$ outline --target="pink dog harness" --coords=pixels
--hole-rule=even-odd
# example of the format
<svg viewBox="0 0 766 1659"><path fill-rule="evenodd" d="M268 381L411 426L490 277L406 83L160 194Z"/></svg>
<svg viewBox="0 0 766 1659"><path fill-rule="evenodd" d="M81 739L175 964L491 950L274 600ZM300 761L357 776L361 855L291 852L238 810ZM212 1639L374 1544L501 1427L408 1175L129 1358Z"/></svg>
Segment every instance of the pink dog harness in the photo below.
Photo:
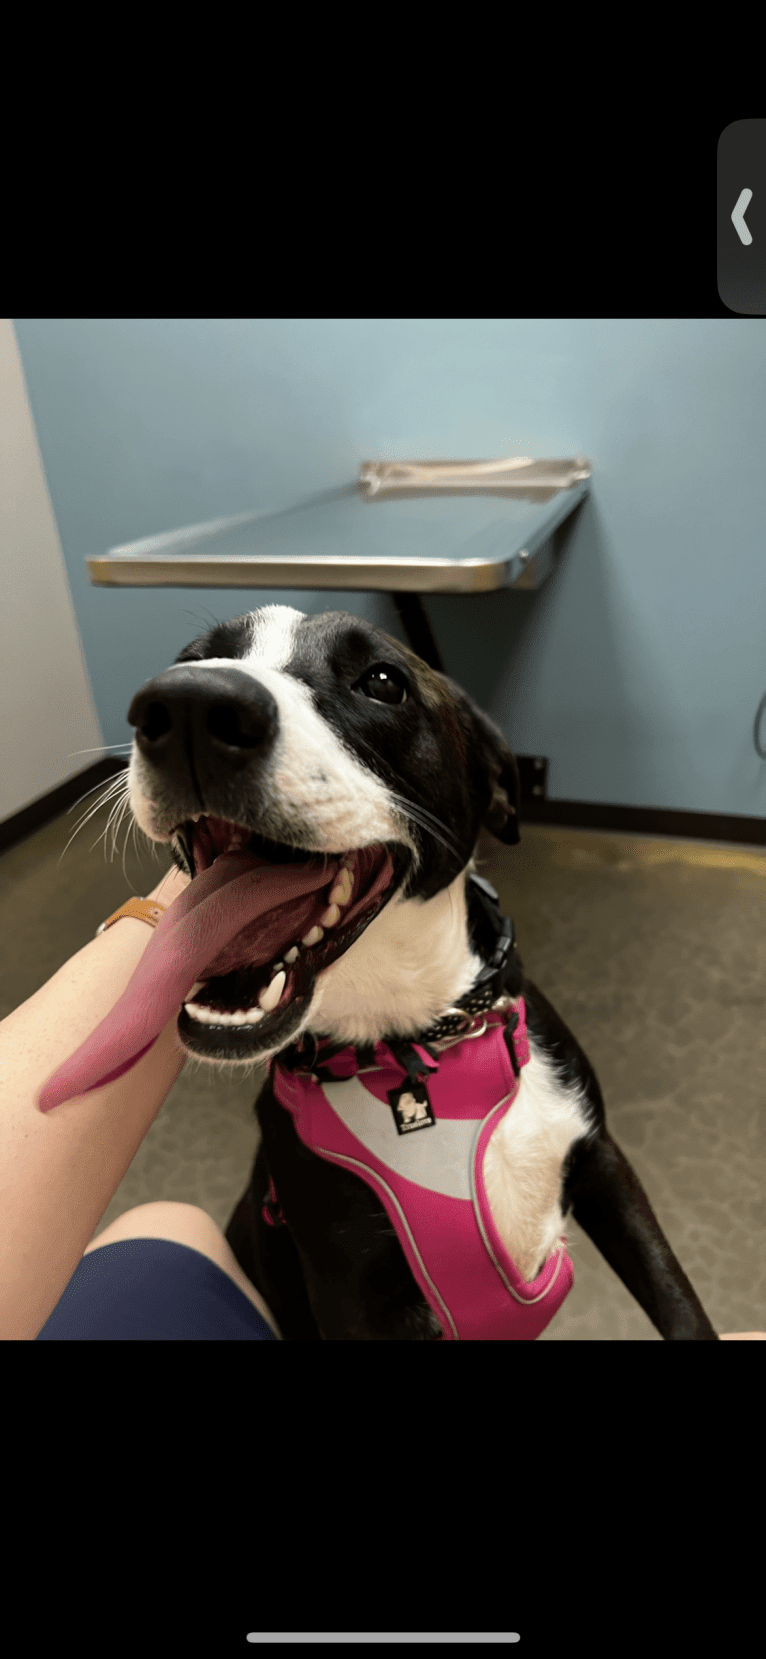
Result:
<svg viewBox="0 0 766 1659"><path fill-rule="evenodd" d="M439 1046L438 1060L416 1041L410 1047L417 1060L409 1074L384 1042L374 1045L374 1065L359 1067L356 1051L350 1045L309 1071L287 1070L275 1057L271 1069L275 1098L292 1114L297 1133L307 1149L365 1179L384 1204L416 1280L441 1325L444 1338L456 1340L534 1340L546 1328L574 1284L574 1270L563 1233L534 1282L524 1282L501 1239L490 1212L483 1176L485 1153L493 1131L512 1108L520 1086L518 1071L529 1061L525 1003L520 997L478 1015L467 1033ZM504 1037L504 1027L510 1020L516 1065L514 1069ZM263 1218L273 1224L267 1201ZM271 1186L272 1207L279 1199Z"/></svg>

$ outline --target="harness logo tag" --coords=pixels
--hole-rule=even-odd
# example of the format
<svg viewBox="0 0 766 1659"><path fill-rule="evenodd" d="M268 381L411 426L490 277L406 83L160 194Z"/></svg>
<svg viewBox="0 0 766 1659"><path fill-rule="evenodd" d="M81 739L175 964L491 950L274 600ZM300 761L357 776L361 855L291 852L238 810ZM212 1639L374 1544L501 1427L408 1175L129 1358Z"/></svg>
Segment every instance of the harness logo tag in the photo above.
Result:
<svg viewBox="0 0 766 1659"><path fill-rule="evenodd" d="M402 1135L428 1127L436 1127L436 1121L425 1083L419 1080L414 1082L407 1079L403 1084L387 1092L398 1134Z"/></svg>

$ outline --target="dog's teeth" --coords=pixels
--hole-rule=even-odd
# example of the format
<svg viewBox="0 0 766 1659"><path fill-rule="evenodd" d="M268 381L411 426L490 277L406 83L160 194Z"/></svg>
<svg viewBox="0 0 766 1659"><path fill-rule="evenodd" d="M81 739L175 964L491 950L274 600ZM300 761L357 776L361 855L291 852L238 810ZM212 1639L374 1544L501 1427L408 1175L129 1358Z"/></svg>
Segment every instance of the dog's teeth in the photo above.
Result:
<svg viewBox="0 0 766 1659"><path fill-rule="evenodd" d="M353 884L351 872L345 865L341 870L338 879L329 896L330 904L334 903L343 906L347 904L351 895Z"/></svg>
<svg viewBox="0 0 766 1659"><path fill-rule="evenodd" d="M307 935L303 937L301 942L306 946L310 946L319 942L324 937L324 930L322 926L316 925L311 929Z"/></svg>
<svg viewBox="0 0 766 1659"><path fill-rule="evenodd" d="M336 925L340 916L340 910L337 904L331 904L321 917L320 921L322 928L330 928Z"/></svg>
<svg viewBox="0 0 766 1659"><path fill-rule="evenodd" d="M286 980L286 973L282 971L277 973L268 986L261 991L258 997L259 1007L265 1012L271 1012L277 1005L283 992Z"/></svg>
<svg viewBox="0 0 766 1659"><path fill-rule="evenodd" d="M187 1013L199 1023L214 1025L234 1026L255 1025L265 1017L265 1013L258 1007L230 1013L212 1009L208 1007L188 1002L184 1004Z"/></svg>
<svg viewBox="0 0 766 1659"><path fill-rule="evenodd" d="M295 944L291 949L284 953L284 961L292 965L295 961L299 953L299 947Z"/></svg>

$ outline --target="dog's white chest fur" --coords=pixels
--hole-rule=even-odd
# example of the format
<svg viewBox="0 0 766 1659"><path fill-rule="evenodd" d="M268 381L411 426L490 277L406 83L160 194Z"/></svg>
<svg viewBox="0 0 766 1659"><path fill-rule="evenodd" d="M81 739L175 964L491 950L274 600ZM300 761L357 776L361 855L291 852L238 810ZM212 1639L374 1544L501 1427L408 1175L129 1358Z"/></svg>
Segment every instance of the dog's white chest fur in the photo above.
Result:
<svg viewBox="0 0 766 1659"><path fill-rule="evenodd" d="M491 1212L501 1238L524 1280L534 1280L551 1250L557 1246L564 1224L560 1201L563 1163L574 1141L582 1137L587 1128L579 1087L564 1087L558 1080L552 1062L540 1054L530 1039L530 1060L522 1069L517 1096L491 1136L486 1150L483 1173Z"/></svg>

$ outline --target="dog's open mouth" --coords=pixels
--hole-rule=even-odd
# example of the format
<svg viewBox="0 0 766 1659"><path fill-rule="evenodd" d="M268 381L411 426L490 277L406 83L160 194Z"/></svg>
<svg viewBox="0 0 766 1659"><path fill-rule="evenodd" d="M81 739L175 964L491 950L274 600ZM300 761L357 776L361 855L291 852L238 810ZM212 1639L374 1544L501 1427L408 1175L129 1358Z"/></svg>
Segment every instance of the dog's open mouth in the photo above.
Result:
<svg viewBox="0 0 766 1659"><path fill-rule="evenodd" d="M180 826L174 836L194 883L220 865L224 881L215 891L230 904L235 930L224 947L212 957L185 998L177 1025L185 1047L201 1057L236 1060L253 1057L265 1050L285 1046L311 1000L315 978L337 960L363 932L382 905L395 876L390 849L380 843L343 852L318 854L275 842L227 819L204 816ZM247 877L251 884L246 898L238 891Z"/></svg>
<svg viewBox="0 0 766 1659"><path fill-rule="evenodd" d="M350 947L389 898L409 856L398 844L375 844L336 854L303 852L252 837L249 830L224 819L203 818L175 834L193 879L161 918L123 994L97 1028L45 1084L38 1097L41 1111L120 1078L148 1052L173 1016L185 1049L209 1060L245 1061L285 1047L306 1015L316 977Z"/></svg>

